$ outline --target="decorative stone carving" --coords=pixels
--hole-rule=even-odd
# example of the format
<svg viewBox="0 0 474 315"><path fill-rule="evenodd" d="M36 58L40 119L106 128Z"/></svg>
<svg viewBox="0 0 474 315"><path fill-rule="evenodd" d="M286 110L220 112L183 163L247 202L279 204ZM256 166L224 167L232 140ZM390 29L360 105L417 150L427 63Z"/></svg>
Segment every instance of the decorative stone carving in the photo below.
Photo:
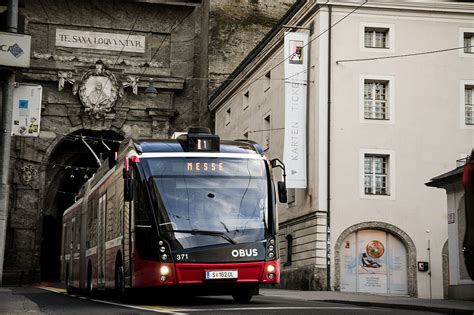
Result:
<svg viewBox="0 0 474 315"><path fill-rule="evenodd" d="M109 66L118 65L122 65L135 67L164 68L163 62L153 61L137 61L125 59L121 59L119 63L117 60L111 59L100 59L92 57L80 56L69 55L67 56L55 55L48 53L40 53L33 51L33 59L40 60L51 61L72 62L91 63L95 63L100 60L105 64Z"/></svg>
<svg viewBox="0 0 474 315"><path fill-rule="evenodd" d="M73 94L76 95L78 90L78 85L72 76L73 76L72 72L65 72L59 71L58 74L59 81L58 88L59 91L62 91L64 87L65 82L67 82L73 85Z"/></svg>
<svg viewBox="0 0 474 315"><path fill-rule="evenodd" d="M100 60L95 63L95 69L84 73L80 81L76 81L73 77L72 72L68 72L58 71L58 90L63 91L66 81L74 86L72 91L75 96L78 92L81 103L85 106L85 112L97 119L104 118L107 113L111 112L118 98L124 96L124 88L131 87L134 94L138 95L138 83L141 77L129 75L126 82L119 83L112 72L104 68L104 64Z"/></svg>
<svg viewBox="0 0 474 315"><path fill-rule="evenodd" d="M38 171L34 166L30 164L27 164L20 168L20 169L19 173L21 181L25 186L29 186L32 187L32 182L35 176L36 177L38 173Z"/></svg>
<svg viewBox="0 0 474 315"><path fill-rule="evenodd" d="M88 113L98 119L102 118L107 113L111 111L118 97L118 84L117 80L111 71L103 69L103 63L99 61L96 63L96 67L93 71L89 71L84 74L81 79L81 83L79 85L79 96L81 101L85 108L85 112Z"/></svg>
<svg viewBox="0 0 474 315"><path fill-rule="evenodd" d="M120 85L119 96L122 98L124 94L124 88L128 87L132 87L132 90L135 95L139 94L138 93L138 84L140 77L134 76L129 75L126 82L122 82L121 87Z"/></svg>

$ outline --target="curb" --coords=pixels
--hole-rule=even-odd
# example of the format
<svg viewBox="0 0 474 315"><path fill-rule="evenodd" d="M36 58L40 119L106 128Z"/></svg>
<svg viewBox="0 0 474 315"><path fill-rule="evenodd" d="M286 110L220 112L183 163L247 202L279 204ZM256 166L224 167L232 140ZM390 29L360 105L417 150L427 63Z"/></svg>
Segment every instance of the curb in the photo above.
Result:
<svg viewBox="0 0 474 315"><path fill-rule="evenodd" d="M474 314L474 309L462 309L446 307L429 306L421 305L403 304L380 302L352 301L342 300L328 299L326 300L316 300L330 303L334 303L347 304L359 306L368 306L390 308L397 309L401 309L421 311L425 311L441 313L452 315L470 315Z"/></svg>

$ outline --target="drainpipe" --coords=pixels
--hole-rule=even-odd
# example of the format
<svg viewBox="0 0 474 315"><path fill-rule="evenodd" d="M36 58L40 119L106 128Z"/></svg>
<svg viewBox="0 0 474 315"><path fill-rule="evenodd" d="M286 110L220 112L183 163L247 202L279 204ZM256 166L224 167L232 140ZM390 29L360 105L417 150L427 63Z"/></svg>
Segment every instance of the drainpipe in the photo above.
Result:
<svg viewBox="0 0 474 315"><path fill-rule="evenodd" d="M12 118L13 92L15 80L15 72L10 69L4 79L1 120L0 133L0 213L0 286L2 285L4 260L5 254L5 246L8 214L9 186L8 181L10 165L11 143L11 128ZM6 32L17 33L18 21L18 0L8 0L7 23Z"/></svg>
<svg viewBox="0 0 474 315"><path fill-rule="evenodd" d="M328 65L327 84L328 88L327 93L328 97L327 106L328 110L327 133L327 236L327 244L326 242L327 250L327 256L326 260L327 270L327 290L331 292L331 249L330 220L331 192L330 188L331 180L330 163L331 159L331 144L330 146L331 138L331 124L330 126L331 118L331 30L332 32L331 24L332 6L328 4Z"/></svg>

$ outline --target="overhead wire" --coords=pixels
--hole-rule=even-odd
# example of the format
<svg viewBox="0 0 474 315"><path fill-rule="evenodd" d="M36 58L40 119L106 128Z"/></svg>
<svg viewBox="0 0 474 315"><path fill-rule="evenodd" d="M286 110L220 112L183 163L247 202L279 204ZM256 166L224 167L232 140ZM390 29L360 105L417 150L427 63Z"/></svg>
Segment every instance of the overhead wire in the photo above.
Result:
<svg viewBox="0 0 474 315"><path fill-rule="evenodd" d="M410 53L389 56L377 57L366 58L354 59L349 59L337 60L335 64L349 62L354 62L369 61L376 60L389 59L400 58L416 56L431 54L439 53L457 50L461 49L470 48L474 47L474 46L460 46L462 47L458 47L442 49L429 51Z"/></svg>
<svg viewBox="0 0 474 315"><path fill-rule="evenodd" d="M355 8L343 17L333 24L331 25L325 30L310 40L304 45L301 48L307 47L308 45L326 33L331 29L348 17L363 6L369 1L367 0L360 5ZM261 78L262 77L268 72L273 70L277 67L296 54L296 52L283 59L268 70L265 70L264 72L248 85L252 85L256 80ZM326 1L325 3L321 5L315 13L319 11L321 7L322 7L328 3L330 1ZM236 95L243 91L243 90L248 87L246 85L244 89L239 90L234 94Z"/></svg>
<svg viewBox="0 0 474 315"><path fill-rule="evenodd" d="M256 78L252 80L250 79L245 79L252 82L247 84L236 91L233 96L229 100L229 102L238 95L244 90L246 89L258 80L262 78L268 72L273 70L287 60L292 57L295 53L284 58L268 70L266 69ZM366 4L369 0L365 0L364 2L355 8L336 22L328 27L327 29L323 31L303 45L302 48L307 47L311 43L326 33L331 29L348 17L359 9ZM329 0L324 3L320 5L320 6L314 14L315 14L324 6L329 2ZM238 84L244 81L244 79L239 79ZM187 111L179 114L181 115L187 112ZM306 69L302 71L309 71ZM236 79L230 79L231 80L238 80ZM276 60L273 57L272 60ZM228 78L225 81L229 80Z"/></svg>
<svg viewBox="0 0 474 315"><path fill-rule="evenodd" d="M49 165L53 167L51 168L57 168L55 167L66 169L64 170L81 171L94 171L98 169L98 167L92 167L78 166L74 165L57 163L45 162L37 161L23 158L12 156L9 157L12 159L22 161L32 164L39 165Z"/></svg>
<svg viewBox="0 0 474 315"><path fill-rule="evenodd" d="M169 33L164 35L162 40L159 46L151 57L149 62L152 62L155 57L163 45L165 40L167 36L171 36L172 32L179 26L183 24L186 19L194 13L194 11L192 8L189 13L178 23L177 24L178 20L177 18L174 24L173 22L173 24L169 32ZM148 68L149 67L143 66L144 70L143 71L138 78L139 79L142 77Z"/></svg>

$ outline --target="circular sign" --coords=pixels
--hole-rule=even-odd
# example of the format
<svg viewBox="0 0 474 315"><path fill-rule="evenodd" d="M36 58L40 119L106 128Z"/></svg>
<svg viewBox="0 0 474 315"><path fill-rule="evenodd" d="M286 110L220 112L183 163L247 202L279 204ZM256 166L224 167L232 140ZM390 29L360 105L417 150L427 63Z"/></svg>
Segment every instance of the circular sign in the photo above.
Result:
<svg viewBox="0 0 474 315"><path fill-rule="evenodd" d="M385 250L384 246L381 241L375 240L371 240L366 246L366 251L369 256L373 258L379 258L384 255Z"/></svg>

